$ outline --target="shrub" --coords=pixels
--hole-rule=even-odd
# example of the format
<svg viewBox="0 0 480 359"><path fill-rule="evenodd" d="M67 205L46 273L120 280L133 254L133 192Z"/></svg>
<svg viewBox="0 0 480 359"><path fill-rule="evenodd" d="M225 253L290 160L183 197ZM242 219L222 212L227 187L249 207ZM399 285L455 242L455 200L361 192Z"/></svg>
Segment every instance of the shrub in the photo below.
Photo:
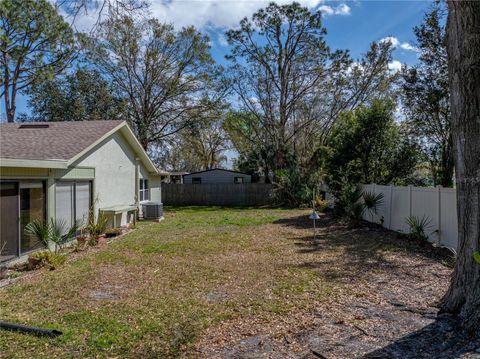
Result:
<svg viewBox="0 0 480 359"><path fill-rule="evenodd" d="M336 200L334 209L336 214L340 216L345 216L351 219L356 220L361 220L365 208L364 204L361 200L362 196L362 191L360 187L345 181L342 184L341 190L340 190L335 193Z"/></svg>
<svg viewBox="0 0 480 359"><path fill-rule="evenodd" d="M321 199L321 197L316 197L315 203L315 207L318 212L323 213L327 209L329 204L327 200Z"/></svg>
<svg viewBox="0 0 480 359"><path fill-rule="evenodd" d="M88 222L86 228L85 228L88 234L93 237L97 237L104 233L106 229L107 225L108 217L107 219L106 215L101 212L98 214L97 218L95 218L94 209L93 211L93 206L91 207L89 211Z"/></svg>
<svg viewBox="0 0 480 359"><path fill-rule="evenodd" d="M90 237L87 243L90 246L96 246L98 243L98 237Z"/></svg>
<svg viewBox="0 0 480 359"><path fill-rule="evenodd" d="M34 269L40 267L47 266L50 270L54 270L64 263L66 259L65 255L48 251L40 251L42 252L37 252L30 255L29 258L30 265L30 269Z"/></svg>

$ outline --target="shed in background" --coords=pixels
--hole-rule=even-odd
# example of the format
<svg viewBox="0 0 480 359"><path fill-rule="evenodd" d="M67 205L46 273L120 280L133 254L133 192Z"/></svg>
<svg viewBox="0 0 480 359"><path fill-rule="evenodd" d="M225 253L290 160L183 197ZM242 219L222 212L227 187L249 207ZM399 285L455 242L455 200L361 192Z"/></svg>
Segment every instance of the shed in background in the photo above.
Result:
<svg viewBox="0 0 480 359"><path fill-rule="evenodd" d="M213 169L209 170L191 173L183 175L183 183L186 184L244 184L251 183L251 175L244 173L236 171L223 169Z"/></svg>

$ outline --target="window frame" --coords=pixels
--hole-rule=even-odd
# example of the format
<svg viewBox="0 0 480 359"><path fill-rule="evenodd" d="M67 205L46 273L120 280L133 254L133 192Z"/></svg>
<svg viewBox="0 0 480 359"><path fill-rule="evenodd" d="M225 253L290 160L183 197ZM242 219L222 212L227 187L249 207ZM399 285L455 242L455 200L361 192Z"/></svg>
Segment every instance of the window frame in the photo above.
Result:
<svg viewBox="0 0 480 359"><path fill-rule="evenodd" d="M87 179L82 179L66 180L60 179L55 181L55 186L56 188L58 183L67 183L72 184L72 199L71 208L72 212L71 225L77 222L77 183L88 183L89 190L88 201L88 208L90 212L90 210L94 204L93 184L93 180ZM55 212L56 212L57 208L57 193L55 188ZM86 219L87 223L83 223L82 227L88 225L88 216ZM57 215L59 214L55 213L55 220L58 220Z"/></svg>
<svg viewBox="0 0 480 359"><path fill-rule="evenodd" d="M150 193L149 180L146 178L140 178L139 182L139 202L145 202L150 201Z"/></svg>
<svg viewBox="0 0 480 359"><path fill-rule="evenodd" d="M192 177L192 184L202 184L202 177Z"/></svg>
<svg viewBox="0 0 480 359"><path fill-rule="evenodd" d="M244 181L244 177L242 176L235 176L234 179L234 184L242 184L246 183ZM237 182L238 179L242 180L239 182Z"/></svg>

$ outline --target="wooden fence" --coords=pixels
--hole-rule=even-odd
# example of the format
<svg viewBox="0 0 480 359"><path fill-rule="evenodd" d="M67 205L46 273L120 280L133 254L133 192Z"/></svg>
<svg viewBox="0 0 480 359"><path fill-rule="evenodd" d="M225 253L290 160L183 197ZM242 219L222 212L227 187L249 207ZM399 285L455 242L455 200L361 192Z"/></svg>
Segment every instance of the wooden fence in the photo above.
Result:
<svg viewBox="0 0 480 359"><path fill-rule="evenodd" d="M164 205L174 205L178 206L195 205L202 205L209 206L213 205L220 206L258 206L272 204L272 185L268 184L259 184L255 183L241 184L173 184L162 183L162 201Z"/></svg>

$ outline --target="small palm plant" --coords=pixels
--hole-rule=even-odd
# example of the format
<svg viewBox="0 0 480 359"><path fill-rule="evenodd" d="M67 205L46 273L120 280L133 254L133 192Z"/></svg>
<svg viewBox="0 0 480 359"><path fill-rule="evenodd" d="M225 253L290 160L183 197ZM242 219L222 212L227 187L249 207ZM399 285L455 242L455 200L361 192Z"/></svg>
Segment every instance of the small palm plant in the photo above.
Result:
<svg viewBox="0 0 480 359"><path fill-rule="evenodd" d="M352 186L350 187L346 187L342 193L340 200L341 202L341 206L343 209L345 214L350 218L356 221L361 221L364 210L364 205L361 200L362 196L362 189L358 186Z"/></svg>
<svg viewBox="0 0 480 359"><path fill-rule="evenodd" d="M25 233L30 236L34 237L37 241L41 243L48 248L49 247L50 233L50 222L39 219L36 219L26 225L25 229Z"/></svg>
<svg viewBox="0 0 480 359"><path fill-rule="evenodd" d="M73 238L78 230L78 225L76 222L69 228L65 232L66 224L65 220L56 222L52 218L48 221L40 220L35 220L27 224L25 228L25 233L32 236L45 245L50 251L50 243L54 243L54 252L57 253L63 246L67 242Z"/></svg>
<svg viewBox="0 0 480 359"><path fill-rule="evenodd" d="M405 220L411 231L408 233L408 237L413 240L417 240L424 241L428 240L428 234L426 233L431 226L431 219L425 215L421 217L414 216L410 216Z"/></svg>
<svg viewBox="0 0 480 359"><path fill-rule="evenodd" d="M55 253L58 253L59 250L63 248L63 245L74 238L78 230L78 222L73 223L73 225L68 228L65 220L63 220L56 222L52 218L50 221L50 229L51 227L50 239L55 245ZM68 229L65 231L66 228Z"/></svg>
<svg viewBox="0 0 480 359"><path fill-rule="evenodd" d="M384 200L384 194L382 193L375 194L374 192L369 192L367 191L362 194L364 205L366 210L370 213L371 217L371 222L374 222L374 216L377 212L377 210L383 206Z"/></svg>

